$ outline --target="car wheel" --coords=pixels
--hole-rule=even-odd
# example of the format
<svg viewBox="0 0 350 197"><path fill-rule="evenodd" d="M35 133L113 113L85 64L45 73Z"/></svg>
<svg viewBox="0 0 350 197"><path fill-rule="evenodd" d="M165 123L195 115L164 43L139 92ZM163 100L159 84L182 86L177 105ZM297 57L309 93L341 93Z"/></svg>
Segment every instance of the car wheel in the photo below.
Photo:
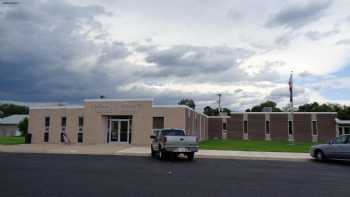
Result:
<svg viewBox="0 0 350 197"><path fill-rule="evenodd" d="M186 155L188 160L191 161L194 159L194 153L187 153Z"/></svg>
<svg viewBox="0 0 350 197"><path fill-rule="evenodd" d="M323 152L321 150L317 150L315 153L315 157L317 161L324 161L326 159Z"/></svg>

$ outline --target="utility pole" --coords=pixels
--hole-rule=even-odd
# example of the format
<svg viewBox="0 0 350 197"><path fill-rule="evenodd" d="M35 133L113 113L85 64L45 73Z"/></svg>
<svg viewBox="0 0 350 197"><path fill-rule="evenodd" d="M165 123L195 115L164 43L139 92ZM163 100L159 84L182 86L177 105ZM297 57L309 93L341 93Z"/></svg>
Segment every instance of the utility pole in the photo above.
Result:
<svg viewBox="0 0 350 197"><path fill-rule="evenodd" d="M216 95L219 97L218 102L218 107L219 115L220 117L221 109L221 99L222 93L221 95L220 93Z"/></svg>

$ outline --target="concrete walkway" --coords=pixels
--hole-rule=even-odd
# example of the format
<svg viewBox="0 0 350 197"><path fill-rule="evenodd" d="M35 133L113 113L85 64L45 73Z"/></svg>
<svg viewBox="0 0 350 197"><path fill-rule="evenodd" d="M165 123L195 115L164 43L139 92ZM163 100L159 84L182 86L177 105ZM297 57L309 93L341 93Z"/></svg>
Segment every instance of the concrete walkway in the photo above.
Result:
<svg viewBox="0 0 350 197"><path fill-rule="evenodd" d="M133 146L128 144L124 145L110 145L106 144L102 145L71 145L49 144L22 144L20 145L0 145L0 152L27 153L38 153L71 154L108 155L115 155L138 156L150 156L150 148L143 146ZM295 153L273 152L265 152L243 151L232 151L210 150L200 150L196 155L197 158L210 158L233 159L247 159L270 160L308 160L312 157L307 153Z"/></svg>

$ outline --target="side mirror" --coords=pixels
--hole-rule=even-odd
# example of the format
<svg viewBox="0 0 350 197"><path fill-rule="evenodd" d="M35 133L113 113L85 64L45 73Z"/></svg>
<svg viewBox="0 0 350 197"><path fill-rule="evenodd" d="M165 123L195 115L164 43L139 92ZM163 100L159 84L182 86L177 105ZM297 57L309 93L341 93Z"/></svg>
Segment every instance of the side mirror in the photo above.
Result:
<svg viewBox="0 0 350 197"><path fill-rule="evenodd" d="M150 135L151 140L152 139L155 139L157 137L154 135Z"/></svg>
<svg viewBox="0 0 350 197"><path fill-rule="evenodd" d="M334 140L329 140L329 144L331 145L334 144Z"/></svg>

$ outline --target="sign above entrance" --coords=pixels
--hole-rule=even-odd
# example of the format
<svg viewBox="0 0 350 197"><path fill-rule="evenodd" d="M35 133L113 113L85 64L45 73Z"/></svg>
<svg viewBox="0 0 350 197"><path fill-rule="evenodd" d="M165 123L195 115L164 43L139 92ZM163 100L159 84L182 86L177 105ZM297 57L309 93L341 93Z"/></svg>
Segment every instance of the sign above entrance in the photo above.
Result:
<svg viewBox="0 0 350 197"><path fill-rule="evenodd" d="M98 103L96 104L95 104L94 108L93 108L96 113L106 113L111 114L109 113L118 114L134 114L140 112L142 109L142 104L132 104L128 103L122 104L116 104L118 105L111 103Z"/></svg>

